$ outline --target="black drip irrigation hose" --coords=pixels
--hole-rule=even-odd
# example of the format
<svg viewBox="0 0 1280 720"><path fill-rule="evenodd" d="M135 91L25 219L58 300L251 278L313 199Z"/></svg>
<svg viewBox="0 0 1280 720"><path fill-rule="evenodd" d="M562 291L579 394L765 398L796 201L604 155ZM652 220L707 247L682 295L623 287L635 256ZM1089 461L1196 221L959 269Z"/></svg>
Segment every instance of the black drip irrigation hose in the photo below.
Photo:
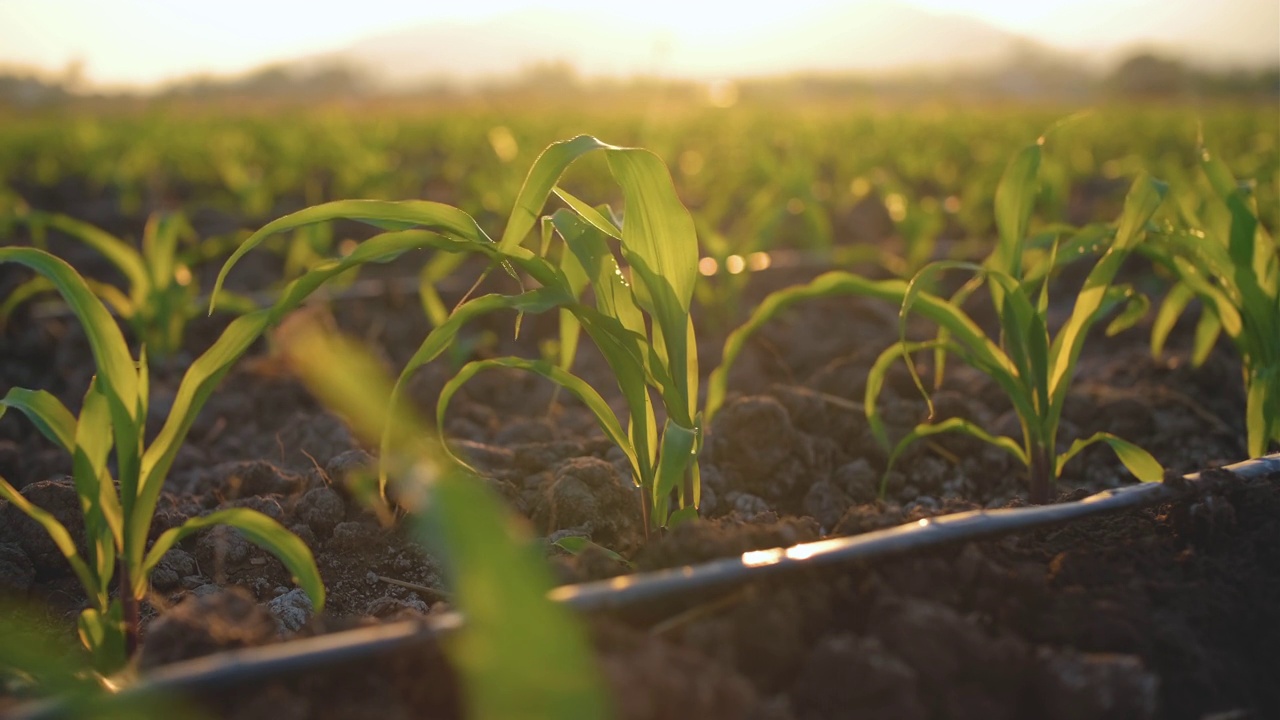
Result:
<svg viewBox="0 0 1280 720"><path fill-rule="evenodd" d="M1188 483L1197 483L1205 472L1182 476L1185 483L1151 483L1104 491L1075 502L1026 508L974 511L941 516L868 533L758 551L699 564L556 588L548 596L583 613L616 612L725 589L750 582L818 568L856 563L1056 525L1078 519L1155 505L1182 497ZM143 680L116 693L121 702L132 698L198 695L238 685L369 658L461 629L463 621L459 613L446 613L424 621L402 621L261 647L229 651L175 663L150 672ZM1277 453L1220 468L1243 478L1258 478L1280 473L1280 457ZM11 716L16 720L44 720L71 717L68 704L53 700L33 703Z"/></svg>

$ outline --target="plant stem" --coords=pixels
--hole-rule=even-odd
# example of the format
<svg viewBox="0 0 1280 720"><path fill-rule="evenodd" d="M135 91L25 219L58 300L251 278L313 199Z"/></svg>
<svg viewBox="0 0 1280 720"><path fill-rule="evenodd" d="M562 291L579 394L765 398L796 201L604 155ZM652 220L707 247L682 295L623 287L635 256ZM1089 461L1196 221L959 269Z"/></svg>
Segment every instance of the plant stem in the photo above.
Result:
<svg viewBox="0 0 1280 720"><path fill-rule="evenodd" d="M652 512L651 499L647 489L642 487L640 494L640 501L642 513L642 522L644 530L644 538L646 545L650 538L650 525Z"/></svg>
<svg viewBox="0 0 1280 720"><path fill-rule="evenodd" d="M1045 504L1049 501L1050 489L1052 482L1050 451L1047 446L1041 444L1031 448L1029 470L1029 478L1030 502L1034 504Z"/></svg>
<svg viewBox="0 0 1280 720"><path fill-rule="evenodd" d="M128 566L122 560L118 562L119 595L122 606L122 622L124 631L125 651L126 659L132 659L138 650L139 630L139 603L133 592L131 578Z"/></svg>

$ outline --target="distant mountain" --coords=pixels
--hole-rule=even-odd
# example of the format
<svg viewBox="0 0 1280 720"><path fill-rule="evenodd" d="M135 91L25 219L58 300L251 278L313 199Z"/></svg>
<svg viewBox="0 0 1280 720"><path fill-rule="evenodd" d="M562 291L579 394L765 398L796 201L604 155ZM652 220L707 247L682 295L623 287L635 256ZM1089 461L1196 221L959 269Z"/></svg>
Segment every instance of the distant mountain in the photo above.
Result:
<svg viewBox="0 0 1280 720"><path fill-rule="evenodd" d="M306 59L305 64L346 63L391 85L406 85L430 79L471 81L514 73L538 64L567 61L586 77L652 75L687 78L765 76L801 72L889 72L948 69L982 69L1003 63L1035 44L1029 40L969 17L941 15L894 2L873 1L801 15L763 31L733 35L690 36L655 24L617 24L585 14L525 11L474 24L450 22L418 26L362 40L340 51Z"/></svg>

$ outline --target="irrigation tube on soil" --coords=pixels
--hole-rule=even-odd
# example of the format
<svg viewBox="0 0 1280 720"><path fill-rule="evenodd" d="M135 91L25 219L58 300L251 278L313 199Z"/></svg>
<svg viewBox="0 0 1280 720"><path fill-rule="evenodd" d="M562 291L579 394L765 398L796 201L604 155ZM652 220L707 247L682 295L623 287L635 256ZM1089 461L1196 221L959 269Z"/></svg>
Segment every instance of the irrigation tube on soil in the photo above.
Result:
<svg viewBox="0 0 1280 720"><path fill-rule="evenodd" d="M549 597L584 612L616 611L745 583L786 573L903 554L1059 524L1081 518L1154 505L1177 498L1182 492L1167 484L1143 484L1105 491L1074 502L1039 507L967 512L925 519L905 525L858 535L753 552L700 564L556 588ZM262 647L225 652L172 664L149 674L146 679L118 693L120 699L156 694L188 695L351 661L388 652L461 627L462 620L455 612L435 617L429 622L403 621ZM1280 453L1222 467L1243 478L1257 478L1280 472ZM38 702L12 717L27 720L67 717L70 708L56 701ZM1188 482L1200 481L1202 472L1183 476Z"/></svg>

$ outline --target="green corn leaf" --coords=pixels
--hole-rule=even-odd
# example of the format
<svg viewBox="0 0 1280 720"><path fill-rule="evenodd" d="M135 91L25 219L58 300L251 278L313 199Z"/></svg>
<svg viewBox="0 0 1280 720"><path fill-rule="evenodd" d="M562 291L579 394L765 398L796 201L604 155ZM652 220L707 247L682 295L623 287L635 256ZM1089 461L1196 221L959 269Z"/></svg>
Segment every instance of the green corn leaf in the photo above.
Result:
<svg viewBox="0 0 1280 720"><path fill-rule="evenodd" d="M564 240L595 291L597 307L604 314L618 319L624 327L642 336L645 334L645 322L643 314L606 241L606 235L593 225L589 225L572 213L562 210L555 213L551 220L556 230Z"/></svg>
<svg viewBox="0 0 1280 720"><path fill-rule="evenodd" d="M998 244L988 263L990 268L1016 278L1022 278L1022 250L1039 187L1037 179L1042 153L1041 145L1037 143L1021 150L1007 166L997 188L995 199L995 218L999 236ZM1002 303L997 301L997 310Z"/></svg>
<svg viewBox="0 0 1280 720"><path fill-rule="evenodd" d="M150 289L150 283L145 261L139 253L127 243L100 229L91 224L63 215L32 210L29 222L58 230L90 247L107 259L125 276L130 287Z"/></svg>
<svg viewBox="0 0 1280 720"><path fill-rule="evenodd" d="M28 267L50 280L54 284L81 324L88 339L104 390L112 403L112 415L118 431L137 425L136 410L138 393L137 378L134 363L119 327L104 306L93 294L79 274L66 262L44 251L32 248L9 247L0 249L0 263L15 262Z"/></svg>
<svg viewBox="0 0 1280 720"><path fill-rule="evenodd" d="M556 195L570 207L572 211L569 215L575 214L588 223L601 233L618 241L623 239L621 228L606 213L607 207L603 209L594 207L561 188L557 187L554 191ZM565 211L558 210L553 216Z"/></svg>
<svg viewBox="0 0 1280 720"><path fill-rule="evenodd" d="M666 527L673 528L684 523L689 522L698 518L698 508L696 504L690 504L671 513L668 517Z"/></svg>
<svg viewBox="0 0 1280 720"><path fill-rule="evenodd" d="M576 557L589 549L602 554L634 571L635 565L617 552L593 542L586 537L576 536L567 536L556 540L551 544Z"/></svg>
<svg viewBox="0 0 1280 720"><path fill-rule="evenodd" d="M1243 302L1237 292L1226 293L1227 288L1220 289L1212 281L1201 274L1193 261L1179 257L1173 257L1170 262L1181 281L1190 286L1206 306L1206 313L1214 314L1221 323L1223 330L1231 337L1239 337L1243 332L1244 322L1241 314L1237 307ZM1217 275L1224 278L1229 276Z"/></svg>
<svg viewBox="0 0 1280 720"><path fill-rule="evenodd" d="M901 306L908 292L908 284L901 280L873 281L848 272L834 271L820 276L807 284L771 293L754 310L748 320L731 333L725 342L721 364L709 376L704 410L705 422L709 423L724 402L729 371L749 340L759 329L796 303L811 299L852 295L878 299ZM970 360L984 368L992 368L992 375L999 383L1002 378L1016 377L1016 370L1011 362L974 322L947 301L921 291L911 305L912 311L948 328L958 343L972 353Z"/></svg>
<svg viewBox="0 0 1280 720"><path fill-rule="evenodd" d="M449 654L462 675L470 714L479 720L504 720L508 718L611 718L610 701L591 654L585 632L566 609L553 603L546 597L552 586L549 569L531 553L523 529L506 518L499 501L484 484L457 472L440 475L430 486L431 502L424 503L418 526L436 552L447 559L446 567L456 604L466 617L466 626L448 647Z"/></svg>
<svg viewBox="0 0 1280 720"><path fill-rule="evenodd" d="M46 391L40 390L31 390L16 387L9 390L0 402L0 417L10 407L22 412L44 437L53 442L66 452L71 453L75 444L76 419L56 397Z"/></svg>
<svg viewBox="0 0 1280 720"><path fill-rule="evenodd" d="M42 276L36 276L12 289L0 305L0 329L5 326L14 311L21 305L33 298L55 289L54 284Z"/></svg>
<svg viewBox="0 0 1280 720"><path fill-rule="evenodd" d="M435 327L443 323L448 313L435 287L439 283L454 273L466 259L466 255L459 253L440 253L430 259L424 266L419 276L419 290L427 317Z"/></svg>
<svg viewBox="0 0 1280 720"><path fill-rule="evenodd" d="M1144 174L1135 180L1126 198L1116 237L1110 249L1090 272L1078 296L1071 315L1054 340L1050 350L1048 386L1052 397L1052 407L1061 409L1088 330L1098 318L1098 311L1105 300L1108 288L1128 253L1140 239L1147 222L1161 204L1168 187Z"/></svg>
<svg viewBox="0 0 1280 720"><path fill-rule="evenodd" d="M86 608L77 619L77 628L82 644L91 651L95 667L102 673L113 672L119 669L127 658L122 603L113 601L106 609Z"/></svg>
<svg viewBox="0 0 1280 720"><path fill-rule="evenodd" d="M392 415L396 415L404 390L413 374L424 365L438 357L452 345L459 332L471 321L483 315L503 310L516 310L520 312L542 312L571 302L571 298L565 293L562 287L546 287L512 296L495 294L483 296L467 301L454 310L445 321L432 330L402 369L391 388L388 401ZM388 455L394 427L387 425L379 441L381 457ZM380 458L379 465L379 489L384 494L387 480L387 470Z"/></svg>
<svg viewBox="0 0 1280 720"><path fill-rule="evenodd" d="M437 404L436 422L438 427L443 428L448 405L458 390L479 372L497 368L511 368L531 372L545 377L571 393L586 405L593 414L599 426L605 433L626 455L633 468L637 467L637 461L627 436L607 402L588 384L580 378L564 371L549 362L515 357L504 357L470 362L462 367L456 375L448 381L442 389Z"/></svg>
<svg viewBox="0 0 1280 720"><path fill-rule="evenodd" d="M1248 204L1243 190L1224 162L1206 149L1201 148L1201 166L1213 189L1226 205L1230 213L1230 226L1227 246L1229 255L1237 273L1236 281L1241 290L1248 292L1257 291L1261 295L1260 288L1253 287L1246 290L1246 285L1256 285L1256 278L1262 274L1257 272L1259 265L1255 256L1255 241L1258 224L1256 216ZM1241 286L1241 279L1246 281L1245 286Z"/></svg>
<svg viewBox="0 0 1280 720"><path fill-rule="evenodd" d="M1167 293L1161 303L1152 327L1151 342L1151 352L1154 357L1159 357L1162 353L1168 337L1177 321L1189 303L1195 296L1193 289L1185 282L1181 281L1174 284Z"/></svg>
<svg viewBox="0 0 1280 720"><path fill-rule="evenodd" d="M1251 372L1247 384L1246 424L1248 451L1251 457L1260 457L1266 453L1269 445L1280 445L1280 365L1274 364L1260 371Z"/></svg>
<svg viewBox="0 0 1280 720"><path fill-rule="evenodd" d="M1125 301L1125 307L1107 326L1105 333L1108 337L1115 335L1134 326L1146 316L1150 309L1150 298L1144 294L1135 291L1129 286L1123 286L1123 294Z"/></svg>
<svg viewBox="0 0 1280 720"><path fill-rule="evenodd" d="M568 167L581 157L593 151L612 147L590 136L582 135L566 141L556 142L549 146L538 156L530 170L518 195L500 242L500 249L505 253L513 252L535 225L550 194Z"/></svg>
<svg viewBox="0 0 1280 720"><path fill-rule="evenodd" d="M234 315L243 315L260 309L257 303L249 296L225 290L219 292L216 302L218 311Z"/></svg>
<svg viewBox="0 0 1280 720"><path fill-rule="evenodd" d="M924 346L955 353L958 346L967 362L987 374L1001 386L1020 410L1034 408L1036 393L1042 389L1036 378L1043 378L1045 373L1036 371L1042 364L1043 351L1037 348L1047 340L1043 323L1016 279L1005 273L962 262L939 262L925 268L929 273L946 269L963 269L972 271L1001 287L1008 299L1000 310L1007 351L989 339L968 316L954 299L949 303L921 291L919 282L912 282L902 300L899 319L900 345L905 344L906 316L917 310L938 325L940 330L935 344ZM908 365L917 387L928 402L928 397L912 363ZM967 284L958 295L966 295Z"/></svg>
<svg viewBox="0 0 1280 720"><path fill-rule="evenodd" d="M928 264L918 270L911 278L901 304L898 315L899 343L906 343L909 316L916 300L925 289L935 284L936 277L949 270L958 269L974 272L974 278L963 286L952 298L952 306L959 308L970 293L986 276L981 267L969 262L949 261L940 261ZM932 402L914 364L908 360L906 364L911 378L917 389L928 405L930 417L933 413ZM935 372L935 383L941 384L944 373L945 354L940 347L934 356L938 366ZM940 343L946 343L950 335L945 326L941 326L936 339Z"/></svg>
<svg viewBox="0 0 1280 720"><path fill-rule="evenodd" d="M653 352L644 337L627 329L615 318L600 312L579 307L574 309L578 320L606 360L627 403L629 416L628 435L634 448L638 472L637 483L644 485L650 477L658 441L653 405L647 388L651 385L670 389L672 384L659 361L648 357Z"/></svg>
<svg viewBox="0 0 1280 720"><path fill-rule="evenodd" d="M136 504L127 515L128 528L126 532L125 552L127 560L134 566L142 562L143 549L161 489L178 451L198 413L221 380L241 356L266 329L271 318L270 310L261 310L238 318L231 323L213 345L191 364L179 385L165 423L143 456Z"/></svg>
<svg viewBox="0 0 1280 720"><path fill-rule="evenodd" d="M270 236L310 224L345 219L358 221L384 229L403 230L415 228L464 244L484 243L491 246L496 253L497 247L468 214L451 206L428 201L345 200L326 203L301 210L268 223L244 241L221 268L211 296L216 299L229 272L242 257ZM359 263L373 261L368 256L346 265L352 267ZM406 244L401 251L426 245ZM392 233L395 238L416 237ZM367 246L372 239L361 244ZM366 251L364 257L373 253ZM361 251L359 247L352 255Z"/></svg>
<svg viewBox="0 0 1280 720"><path fill-rule="evenodd" d="M92 677L87 660L65 634L47 626L47 609L39 604L0 599L0 657L0 667L8 673L17 672L35 679L44 692L64 698L78 698L95 695L100 688Z"/></svg>
<svg viewBox="0 0 1280 720"><path fill-rule="evenodd" d="M696 463L695 447L697 443L698 433L696 429L682 427L668 419L663 430L655 481L652 491L652 506L654 510L654 521L661 526L667 525L668 503L671 493L681 488L690 465Z"/></svg>
<svg viewBox="0 0 1280 720"><path fill-rule="evenodd" d="M1020 384L1015 374L1010 372L1007 367L990 366L970 353L968 348L953 342L935 340L919 342L901 342L893 344L879 355L869 371L864 396L864 410L874 437L886 449L890 447L887 431L878 411L878 400L890 367L901 358L922 351L941 349L957 357L995 380L1006 392L1020 418L1035 417L1033 401L1025 387Z"/></svg>
<svg viewBox="0 0 1280 720"><path fill-rule="evenodd" d="M559 355L557 365L563 370L570 371L577 356L578 345L581 335L581 326L573 312L566 308L561 308L558 312L559 317L557 350ZM559 269L563 276L575 302L580 302L583 294L590 282L589 275L577 257L567 245L561 245L555 254ZM547 257L553 254L552 245L556 232L552 218L543 216L541 225L542 235L542 254Z"/></svg>
<svg viewBox="0 0 1280 720"><path fill-rule="evenodd" d="M85 518L86 536L92 545L89 561L97 564L96 573L103 584L99 591L104 594L114 569L115 548L123 546L123 510L107 466L108 457L114 447L108 402L94 381L85 395L77 425L73 455L73 480Z"/></svg>
<svg viewBox="0 0 1280 720"><path fill-rule="evenodd" d="M647 330L644 316L628 283L624 279L602 231L567 211L558 211L552 218L552 223L589 279L594 290L598 312L592 312L584 308L573 308L575 322L585 329L606 359L627 402L630 416L629 431L639 463L640 480L648 477L657 443L657 429L647 385L654 384L665 389L668 397L678 397L679 390L664 372L665 367L660 360L650 361L650 346L645 336ZM654 373L663 375L660 381Z"/></svg>
<svg viewBox="0 0 1280 720"><path fill-rule="evenodd" d="M1029 464L1027 455L1022 446L1010 437L993 435L974 423L959 417L947 419L937 423L923 423L917 426L896 444L890 454L879 492L880 496L884 497L889 472L905 450L917 440L945 433L957 433L969 436L988 443L1008 452L1024 464Z"/></svg>
<svg viewBox="0 0 1280 720"><path fill-rule="evenodd" d="M2 477L0 477L0 497L21 511L41 526L71 566L77 578L91 599L100 608L106 608L107 597L98 591L100 584L92 571L82 558L69 532L53 515L30 502Z"/></svg>
<svg viewBox="0 0 1280 720"><path fill-rule="evenodd" d="M693 221L677 195L666 167L656 155L644 150L618 149L608 151L607 157L610 169L624 193L626 213L623 229L622 253L631 267L636 300L655 320L651 344L664 366L671 369L676 392L666 395L664 403L669 413L685 426L691 425L695 411L698 379L696 343L691 343L691 322L689 314L697 272L698 248Z"/></svg>
<svg viewBox="0 0 1280 720"><path fill-rule="evenodd" d="M1218 316L1209 312L1202 312L1196 325L1193 342L1192 359L1192 366L1197 367L1202 366L1213 349L1223 328L1223 324Z"/></svg>
<svg viewBox="0 0 1280 720"><path fill-rule="evenodd" d="M144 263L149 280L147 289L149 292L162 293L173 284L178 239L179 221L177 216L158 212L150 216L144 228L141 244Z"/></svg>
<svg viewBox="0 0 1280 720"><path fill-rule="evenodd" d="M1149 453L1136 445L1106 432L1098 432L1087 438L1075 440L1065 453L1058 456L1055 462L1054 478L1060 476L1064 465L1086 447L1101 442L1107 444L1126 468L1142 482L1159 482L1163 479L1164 469Z"/></svg>
<svg viewBox="0 0 1280 720"><path fill-rule="evenodd" d="M304 542L275 520L257 511L246 508L230 508L187 520L180 526L165 531L156 540L142 565L143 572L133 578L135 597L145 597L147 586L147 578L166 552L183 539L201 530L220 525L232 527L238 530L246 539L277 557L293 575L296 581L310 599L316 612L322 612L325 602L325 589L311 552Z"/></svg>
<svg viewBox="0 0 1280 720"><path fill-rule="evenodd" d="M394 464L410 469L398 495L412 515L415 529L428 540L434 554L444 560L456 607L468 618L465 626L446 649L464 678L469 714L486 720L515 717L545 719L610 717L608 698L582 629L565 608L550 602L546 596L552 585L549 571L531 549L517 521L511 519L484 483L445 466L440 446L422 440L433 435L407 410L395 412L387 405L391 387L374 360L348 343L326 337L315 328L301 328L294 337L287 355L312 392L350 420L355 433L367 439L377 437L380 427L398 427L391 453L405 460Z"/></svg>

